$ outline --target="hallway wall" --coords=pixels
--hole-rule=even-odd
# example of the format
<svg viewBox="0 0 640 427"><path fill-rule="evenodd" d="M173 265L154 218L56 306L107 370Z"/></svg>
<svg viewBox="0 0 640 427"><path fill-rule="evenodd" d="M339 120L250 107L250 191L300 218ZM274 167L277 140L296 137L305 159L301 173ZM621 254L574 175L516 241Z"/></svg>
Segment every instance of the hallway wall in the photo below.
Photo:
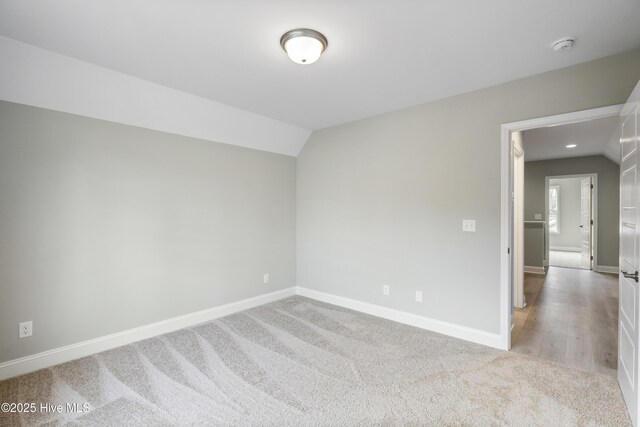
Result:
<svg viewBox="0 0 640 427"><path fill-rule="evenodd" d="M525 220L534 220L535 213L541 213L544 219L548 221L548 214L545 210L545 177L552 176L598 173L598 199L597 203L598 221L598 234L597 262L599 266L618 267L619 241L619 166L604 156L598 155L572 158L525 162ZM525 237L525 254L529 246ZM526 146L525 148L525 161L526 159Z"/></svg>

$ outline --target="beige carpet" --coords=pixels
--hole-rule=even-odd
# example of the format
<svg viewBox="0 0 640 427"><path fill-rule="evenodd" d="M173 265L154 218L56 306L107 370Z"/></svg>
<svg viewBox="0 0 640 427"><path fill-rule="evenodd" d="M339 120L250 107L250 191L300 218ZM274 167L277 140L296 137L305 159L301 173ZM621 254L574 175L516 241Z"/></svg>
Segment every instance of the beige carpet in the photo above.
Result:
<svg viewBox="0 0 640 427"><path fill-rule="evenodd" d="M300 297L293 297L204 324L119 348L0 383L0 402L66 403L88 404L89 412L40 412L18 415L2 414L1 425L213 425L295 426L404 425L534 425L563 426L630 425L621 393L614 379L511 353L502 352Z"/></svg>

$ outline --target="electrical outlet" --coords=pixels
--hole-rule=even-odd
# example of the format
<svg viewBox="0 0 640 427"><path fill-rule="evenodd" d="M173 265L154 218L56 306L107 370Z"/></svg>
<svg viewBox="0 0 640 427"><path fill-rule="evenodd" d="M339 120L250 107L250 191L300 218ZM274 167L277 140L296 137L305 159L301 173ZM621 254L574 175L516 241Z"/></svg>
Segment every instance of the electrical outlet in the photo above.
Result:
<svg viewBox="0 0 640 427"><path fill-rule="evenodd" d="M537 220L541 220L542 218L542 214L534 214L534 219Z"/></svg>
<svg viewBox="0 0 640 427"><path fill-rule="evenodd" d="M28 322L23 322L19 323L19 338L23 338L27 337L32 336L33 332L33 322L31 321L26 321Z"/></svg>
<svg viewBox="0 0 640 427"><path fill-rule="evenodd" d="M389 295L390 289L388 285L383 285L383 295L387 296Z"/></svg>
<svg viewBox="0 0 640 427"><path fill-rule="evenodd" d="M416 302L422 302L423 300L423 292L421 291L416 291L415 298Z"/></svg>
<svg viewBox="0 0 640 427"><path fill-rule="evenodd" d="M476 230L476 221L474 220L463 220L462 223L462 230L465 232L475 232Z"/></svg>
<svg viewBox="0 0 640 427"><path fill-rule="evenodd" d="M269 274L267 273L268 274L264 274L263 279L264 284L268 284L269 282Z"/></svg>

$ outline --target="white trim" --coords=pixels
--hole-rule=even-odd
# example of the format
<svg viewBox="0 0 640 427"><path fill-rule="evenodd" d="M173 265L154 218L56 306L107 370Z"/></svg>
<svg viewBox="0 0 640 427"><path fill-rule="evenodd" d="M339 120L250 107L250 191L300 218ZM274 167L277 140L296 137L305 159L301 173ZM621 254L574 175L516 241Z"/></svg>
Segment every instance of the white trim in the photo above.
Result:
<svg viewBox="0 0 640 427"><path fill-rule="evenodd" d="M495 348L502 349L501 340L500 335L472 328L438 320L394 309L335 295L314 290L302 287L297 287L297 294L309 298L361 312L393 321L450 336Z"/></svg>
<svg viewBox="0 0 640 427"><path fill-rule="evenodd" d="M545 269L544 267L538 266L524 266L524 271L525 273L536 274L542 274L542 275L546 274Z"/></svg>
<svg viewBox="0 0 640 427"><path fill-rule="evenodd" d="M585 110L537 118L504 124L501 126L509 131L522 131L542 127L549 127L574 123L578 123L606 117L618 116L621 112L624 104L619 104Z"/></svg>
<svg viewBox="0 0 640 427"><path fill-rule="evenodd" d="M500 335L389 308L334 295L301 287L292 287L282 290L203 310L85 341L65 346L9 361L0 363L0 381L17 376L108 350L135 342L196 325L235 313L292 296L299 295L383 318L491 347L502 349L501 339Z"/></svg>
<svg viewBox="0 0 640 427"><path fill-rule="evenodd" d="M510 192L510 133L540 127L566 124L619 115L622 110L623 104L604 107L532 119L516 122L501 124L501 182L500 186L501 196L500 259L500 348L507 350L511 348L510 318L511 306L511 274L510 267L511 263L510 246L512 220L509 209L511 197Z"/></svg>
<svg viewBox="0 0 640 427"><path fill-rule="evenodd" d="M619 272L619 267L613 266L609 266L595 265L594 270L594 271L602 273L609 273L618 274Z"/></svg>
<svg viewBox="0 0 640 427"><path fill-rule="evenodd" d="M518 138L512 137L513 153L512 159L513 186L512 190L513 194L512 214L515 221L513 229L512 244L514 256L512 265L513 273L513 296L514 306L518 308L523 308L526 304L526 298L524 292L524 231L525 227L524 216L525 199L524 201L525 177L524 171L525 165L525 153L520 145L522 141L522 133L518 133Z"/></svg>
<svg viewBox="0 0 640 427"><path fill-rule="evenodd" d="M192 326L235 313L292 296L296 295L296 287L291 287L285 289L211 308L168 319L120 332L46 351L6 362L0 363L0 380L2 380L34 371L111 349L138 341Z"/></svg>
<svg viewBox="0 0 640 427"><path fill-rule="evenodd" d="M549 246L549 250L565 252L581 252L581 248L579 247L558 246L557 246Z"/></svg>
<svg viewBox="0 0 640 427"><path fill-rule="evenodd" d="M512 272L511 253L510 249L511 241L511 228L513 225L513 220L510 214L511 193L510 182L511 178L510 174L511 160L510 162L511 130L506 126L502 124L501 131L501 214L500 241L501 243L500 252L500 338L501 336L500 348L508 351L511 347L511 338L510 325L512 298L511 280Z"/></svg>

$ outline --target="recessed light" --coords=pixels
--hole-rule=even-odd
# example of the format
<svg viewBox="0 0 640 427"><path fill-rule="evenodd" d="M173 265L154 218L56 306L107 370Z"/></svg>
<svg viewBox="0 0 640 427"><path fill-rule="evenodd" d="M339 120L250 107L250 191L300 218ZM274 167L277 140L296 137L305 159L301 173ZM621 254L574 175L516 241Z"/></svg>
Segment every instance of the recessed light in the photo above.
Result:
<svg viewBox="0 0 640 427"><path fill-rule="evenodd" d="M328 42L325 36L319 32L314 30L301 28L292 30L287 32L281 37L280 44L293 62L304 65L311 64L318 60L321 55L328 46Z"/></svg>
<svg viewBox="0 0 640 427"><path fill-rule="evenodd" d="M578 146L575 144L570 144L565 146L567 147L565 148L574 148Z"/></svg>

